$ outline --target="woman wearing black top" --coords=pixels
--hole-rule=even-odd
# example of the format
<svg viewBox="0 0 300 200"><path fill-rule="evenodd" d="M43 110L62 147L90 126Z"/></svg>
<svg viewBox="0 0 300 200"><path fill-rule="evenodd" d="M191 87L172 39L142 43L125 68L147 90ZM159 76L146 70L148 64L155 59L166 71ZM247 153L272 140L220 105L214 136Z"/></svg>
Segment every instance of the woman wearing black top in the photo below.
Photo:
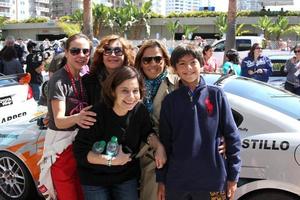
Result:
<svg viewBox="0 0 300 200"><path fill-rule="evenodd" d="M89 129L80 129L74 143L74 151L78 166L79 174L84 193L85 198L91 200L101 199L106 200L111 194L114 199L123 200L138 200L137 182L140 169L139 164L139 160L133 157L138 152L142 141L149 143L156 151L155 159L157 168L161 168L166 161L165 152L163 147L154 133L148 111L140 101L144 93L142 77L137 73L136 69L129 67L122 67L115 70L106 80L103 84L103 96L104 102L96 104L91 110L97 113L97 122ZM120 144L119 152L116 157L110 157L104 154L97 154L92 151L92 147L95 142L102 140L108 142L112 136L116 136Z"/></svg>

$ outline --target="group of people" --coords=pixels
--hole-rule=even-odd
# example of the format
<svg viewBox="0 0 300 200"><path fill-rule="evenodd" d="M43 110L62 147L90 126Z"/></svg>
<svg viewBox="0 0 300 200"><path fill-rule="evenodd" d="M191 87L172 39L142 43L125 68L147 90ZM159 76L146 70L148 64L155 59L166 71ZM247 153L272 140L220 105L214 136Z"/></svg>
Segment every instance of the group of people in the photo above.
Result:
<svg viewBox="0 0 300 200"><path fill-rule="evenodd" d="M252 46L247 56L240 62L238 52L234 49L228 50L225 54L226 60L222 67L222 73L226 75L227 74L234 74L251 78L264 82L268 82L269 78L272 74L272 63L270 59L262 54L262 46L258 43L252 44ZM300 44L296 44L293 49L292 49L295 55L286 62L284 66L283 71L287 74L285 83L284 88L289 91L295 94L300 95ZM215 60L213 56L213 51L212 46L208 45L203 48L204 64L203 71L207 73L218 72L218 67Z"/></svg>
<svg viewBox="0 0 300 200"><path fill-rule="evenodd" d="M241 164L240 152L241 140L226 97L221 88L206 85L201 75L203 64L202 52L197 46L187 45L179 46L174 49L170 58L165 46L159 40L148 40L143 43L136 54L129 41L117 35L110 35L103 38L94 53L90 71L81 77L80 70L90 62L92 46L90 41L84 34L75 34L66 40L63 67L53 74L48 83L48 102L49 122L45 140L43 157L40 163L41 169L39 189L48 199L68 199L107 200L111 199L126 200L140 200L168 199L172 200L197 199L233 199L237 185ZM94 143L103 140L107 143L112 136L116 137L120 145L116 156L110 156L105 153L95 153L92 149Z"/></svg>

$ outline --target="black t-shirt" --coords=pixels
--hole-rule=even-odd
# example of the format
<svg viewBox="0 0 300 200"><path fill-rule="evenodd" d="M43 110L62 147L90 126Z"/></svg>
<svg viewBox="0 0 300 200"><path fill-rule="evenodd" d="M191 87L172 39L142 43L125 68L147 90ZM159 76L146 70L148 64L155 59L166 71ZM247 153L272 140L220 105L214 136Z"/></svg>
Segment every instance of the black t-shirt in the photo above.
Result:
<svg viewBox="0 0 300 200"><path fill-rule="evenodd" d="M87 153L91 150L94 143L101 140L108 142L112 136L116 136L123 147L128 146L134 154L138 153L142 141L145 142L149 134L154 132L152 126L148 111L142 103L138 103L126 116L117 116L112 109L107 107L104 103L98 103L91 110L97 113L97 122L89 129L80 129L73 144L74 154L78 164L78 169L81 182L84 185L94 185L109 186L109 185L121 183L127 180L138 177L140 170L139 161L138 159L134 159L130 162L122 166L111 166L91 164L87 161ZM125 149L122 150L126 153Z"/></svg>

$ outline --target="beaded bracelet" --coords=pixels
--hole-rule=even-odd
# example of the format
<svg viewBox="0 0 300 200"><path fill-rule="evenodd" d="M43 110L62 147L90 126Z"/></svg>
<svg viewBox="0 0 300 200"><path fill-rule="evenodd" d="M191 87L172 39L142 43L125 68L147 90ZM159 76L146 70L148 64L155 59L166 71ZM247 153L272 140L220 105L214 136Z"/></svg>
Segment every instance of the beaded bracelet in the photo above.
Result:
<svg viewBox="0 0 300 200"><path fill-rule="evenodd" d="M112 157L109 157L107 160L107 166L109 166L109 168L112 164Z"/></svg>

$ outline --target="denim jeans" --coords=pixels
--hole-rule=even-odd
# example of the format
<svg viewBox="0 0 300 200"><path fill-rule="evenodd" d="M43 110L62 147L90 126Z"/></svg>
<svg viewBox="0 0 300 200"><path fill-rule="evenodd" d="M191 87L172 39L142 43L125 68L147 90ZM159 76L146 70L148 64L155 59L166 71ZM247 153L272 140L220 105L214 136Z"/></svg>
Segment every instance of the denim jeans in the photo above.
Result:
<svg viewBox="0 0 300 200"><path fill-rule="evenodd" d="M82 186L84 193L85 200L138 200L137 181L137 179L132 179L122 183L113 185L111 186L94 186L82 185Z"/></svg>
<svg viewBox="0 0 300 200"><path fill-rule="evenodd" d="M40 87L42 87L38 84L30 83L30 85L32 89L33 93L33 98L34 96L35 101L38 101L40 97Z"/></svg>

